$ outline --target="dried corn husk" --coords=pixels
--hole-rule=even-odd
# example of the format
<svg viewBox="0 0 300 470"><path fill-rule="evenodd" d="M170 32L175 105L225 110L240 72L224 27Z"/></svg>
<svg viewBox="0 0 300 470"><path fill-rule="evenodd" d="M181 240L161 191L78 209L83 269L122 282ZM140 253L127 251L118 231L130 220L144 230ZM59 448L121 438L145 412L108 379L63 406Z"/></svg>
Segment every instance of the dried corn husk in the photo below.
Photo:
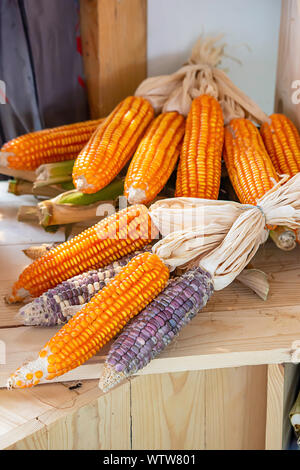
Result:
<svg viewBox="0 0 300 470"><path fill-rule="evenodd" d="M224 55L225 44L216 45L222 36L213 37L200 38L195 45L187 63L182 66L179 70L172 74L153 77L148 78L142 82L135 92L136 96L142 96L148 100L157 112L177 111L186 116L188 113L193 99L202 94L209 94L215 98L220 102L223 112L225 124L229 123L232 118L237 117L244 117L252 119L259 124L269 120L268 116L244 93L240 89L234 85L225 73L217 67L221 62Z"/></svg>
<svg viewBox="0 0 300 470"><path fill-rule="evenodd" d="M215 290L222 289L231 283L243 270L258 250L259 246L267 240L269 233L267 226L281 225L296 229L300 227L300 173L290 179L286 176L261 198L256 205L245 205L234 202L187 198L177 198L158 201L150 207L150 215L154 223L165 237L153 246L153 251L173 270L179 266L183 267L190 267L196 264L210 273L214 281Z"/></svg>
<svg viewBox="0 0 300 470"><path fill-rule="evenodd" d="M46 244L46 243L39 245L34 245L22 250L25 255L32 260L35 260L43 256L54 247L59 245L59 242L53 242L55 243Z"/></svg>

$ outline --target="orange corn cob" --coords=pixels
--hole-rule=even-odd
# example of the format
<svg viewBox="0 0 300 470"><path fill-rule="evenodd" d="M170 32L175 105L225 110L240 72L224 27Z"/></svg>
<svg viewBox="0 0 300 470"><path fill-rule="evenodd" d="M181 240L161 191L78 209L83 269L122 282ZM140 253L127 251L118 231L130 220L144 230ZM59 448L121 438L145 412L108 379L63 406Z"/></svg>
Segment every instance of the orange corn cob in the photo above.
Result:
<svg viewBox="0 0 300 470"><path fill-rule="evenodd" d="M8 384L11 387L23 388L35 385L42 379L50 380L67 372L79 366L90 358L125 326L127 322L145 308L164 288L169 278L169 270L157 255L146 252L134 258L81 310L50 339L40 352L38 359L27 364L18 369L10 378Z"/></svg>
<svg viewBox="0 0 300 470"><path fill-rule="evenodd" d="M278 181L278 177L263 142L258 130L250 120L242 118L232 119L229 125L225 127L225 137L224 158L229 176L233 187L241 203L256 205L256 201L264 195L269 190L273 187L274 183Z"/></svg>
<svg viewBox="0 0 300 470"><path fill-rule="evenodd" d="M219 192L221 176L221 163L224 134L224 122L221 107L217 100L210 96L206 95L201 95L193 100L187 119L185 132L180 159L180 176L176 182L176 190L175 197L192 197L212 199L217 199Z"/></svg>
<svg viewBox="0 0 300 470"><path fill-rule="evenodd" d="M293 176L300 171L300 137L296 128L289 118L281 114L273 114L269 117L272 123L264 123L261 127L260 132L267 150L274 166L278 174L285 174Z"/></svg>
<svg viewBox="0 0 300 470"><path fill-rule="evenodd" d="M153 227L147 208L142 205L135 205L107 217L70 240L60 244L32 263L22 272L18 280L13 287L12 295L7 301L12 302L21 301L29 295L36 297L65 280L93 268L100 268L125 255L142 247L151 241L156 235L158 231Z"/></svg>
<svg viewBox="0 0 300 470"><path fill-rule="evenodd" d="M79 153L87 143L94 132L105 119L98 119L58 127L34 132L23 135L9 141L1 148L1 152L3 152L2 161L10 168L22 170L34 170L42 164L62 161L75 159ZM8 155L4 155L7 151Z"/></svg>
<svg viewBox="0 0 300 470"><path fill-rule="evenodd" d="M185 124L185 118L177 112L167 112L161 114L151 123L142 139L130 164L125 180L124 193L131 204L140 203L147 203L153 200L158 193L162 190L170 176L176 164L180 150L180 145L184 134Z"/></svg>
<svg viewBox="0 0 300 470"><path fill-rule="evenodd" d="M93 136L85 147L78 156L75 162L73 170L73 178L74 184L78 190L87 193L93 193L101 189L110 183L118 174L135 152L140 140L149 124L154 116L154 111L150 103L145 98L131 96L122 101L107 118L105 122Z"/></svg>
<svg viewBox="0 0 300 470"><path fill-rule="evenodd" d="M292 177L300 171L300 139L298 131L290 119L282 114L272 114L270 117L270 123L264 123L261 127L260 132L267 150L271 158L273 164L276 170L279 175L285 174ZM296 242L300 244L298 230L292 230L287 227L277 228L274 232L269 234L280 249L291 250L295 247Z"/></svg>

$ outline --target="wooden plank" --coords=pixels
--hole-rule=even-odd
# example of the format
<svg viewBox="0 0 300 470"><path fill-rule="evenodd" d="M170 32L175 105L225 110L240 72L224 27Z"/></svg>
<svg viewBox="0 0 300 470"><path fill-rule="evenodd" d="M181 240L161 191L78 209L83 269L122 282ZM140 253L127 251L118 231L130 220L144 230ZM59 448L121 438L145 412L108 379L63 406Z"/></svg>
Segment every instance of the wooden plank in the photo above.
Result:
<svg viewBox="0 0 300 470"><path fill-rule="evenodd" d="M205 445L205 372L190 372L139 377L131 382L132 401L132 449L203 449Z"/></svg>
<svg viewBox="0 0 300 470"><path fill-rule="evenodd" d="M205 395L206 423L205 421L206 433L206 449L221 450L253 450L264 449L265 437L266 391L267 370L266 366L251 366L245 367L205 371L206 382Z"/></svg>
<svg viewBox="0 0 300 470"><path fill-rule="evenodd" d="M80 18L84 66L87 85L91 116L94 118L107 115L119 102L127 96L133 94L138 85L146 76L146 9L147 5L146 0L80 0Z"/></svg>
<svg viewBox="0 0 300 470"><path fill-rule="evenodd" d="M202 314L197 317L183 330L178 338L156 359L151 362L140 374L147 374L219 368L270 363L292 362L294 357L293 343L300 337L300 322L299 307L283 307L279 308L267 307L259 311L253 310L246 310L239 312L230 312L224 311L212 313L208 312ZM6 364L0 364L0 388L5 386L8 375L24 362L35 358L43 345L48 341L58 328L41 328L20 327L16 328L0 328L0 340L6 344ZM99 377L109 346L107 344L99 353L84 364L62 376L57 377L57 381L89 379Z"/></svg>
<svg viewBox="0 0 300 470"><path fill-rule="evenodd" d="M45 450L74 449L130 449L130 384L128 383L115 389L110 393L104 396L98 387L98 381L85 381L80 389L69 390L69 384L51 384L31 390L6 392L11 396L9 402L4 402L6 417L9 409L11 420L6 429L0 429L0 449L41 449ZM27 403L23 398L27 395ZM11 423L14 416L15 424ZM2 422L2 408L1 411L1 424Z"/></svg>
<svg viewBox="0 0 300 470"><path fill-rule="evenodd" d="M283 113L289 117L300 131L300 119L299 104L300 95L299 91L300 87L300 58L299 54L300 44L300 4L299 0L282 0L281 17L278 51L277 72L275 102L275 112Z"/></svg>
<svg viewBox="0 0 300 470"><path fill-rule="evenodd" d="M130 397L129 382L121 388L117 388L110 393L97 399L83 406L78 407L78 403L74 411L70 410L66 413L62 410L63 415L55 413L55 421L48 424L53 417L49 417L49 413L42 415L39 419L46 424L48 432L48 450L89 450L108 449L112 450L117 449L130 449Z"/></svg>
<svg viewBox="0 0 300 470"><path fill-rule="evenodd" d="M283 416L283 411L284 379L284 365L279 364L268 365L267 397L267 409L266 432L266 450L282 450L282 438Z"/></svg>
<svg viewBox="0 0 300 470"><path fill-rule="evenodd" d="M250 449L264 449L265 439L266 393L267 370L266 366L246 367L146 376L137 378L131 382L132 398L132 449L237 449L241 450Z"/></svg>

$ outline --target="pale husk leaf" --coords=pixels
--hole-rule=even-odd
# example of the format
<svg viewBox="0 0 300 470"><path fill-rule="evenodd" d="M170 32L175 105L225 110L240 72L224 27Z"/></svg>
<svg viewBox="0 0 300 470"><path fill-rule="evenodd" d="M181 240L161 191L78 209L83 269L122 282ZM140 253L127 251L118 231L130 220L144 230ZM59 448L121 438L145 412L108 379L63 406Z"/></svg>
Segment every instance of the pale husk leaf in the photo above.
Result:
<svg viewBox="0 0 300 470"><path fill-rule="evenodd" d="M211 274L214 281L215 290L219 290L230 284L243 270L258 250L259 246L267 240L269 232L266 225L286 225L292 228L300 227L300 173L289 180L285 177L278 183L259 200L257 206L240 204L235 202L182 198L177 198L158 201L150 207L150 215L154 223L165 237L153 246L153 250L169 267L171 271L180 266L189 266L196 263Z"/></svg>
<svg viewBox="0 0 300 470"><path fill-rule="evenodd" d="M136 96L142 96L148 100L152 105L157 113L162 112L177 111L187 117L193 99L200 95L205 94L211 95L220 102L223 112L225 124L229 123L232 118L237 117L244 117L252 119L259 124L269 120L267 115L245 94L237 87L233 84L224 71L217 68L224 56L224 43L217 45L220 36L215 37L200 38L195 45L187 63L174 73L169 75L164 75L148 78L142 82L135 92Z"/></svg>

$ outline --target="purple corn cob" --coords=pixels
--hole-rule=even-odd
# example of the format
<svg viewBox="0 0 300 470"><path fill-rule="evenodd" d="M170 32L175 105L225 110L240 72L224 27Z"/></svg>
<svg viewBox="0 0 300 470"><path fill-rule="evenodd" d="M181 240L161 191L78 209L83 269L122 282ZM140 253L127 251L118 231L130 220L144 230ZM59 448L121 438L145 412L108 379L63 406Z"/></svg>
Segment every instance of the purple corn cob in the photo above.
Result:
<svg viewBox="0 0 300 470"><path fill-rule="evenodd" d="M214 290L210 274L200 268L195 268L188 271L181 276L170 280L166 288L134 319L126 326L120 335L113 343L108 354L102 375L100 379L99 386L103 391L107 391L125 378L134 374L145 366L154 358L160 354L179 332L206 304Z"/></svg>
<svg viewBox="0 0 300 470"><path fill-rule="evenodd" d="M142 252L151 250L151 246L147 246L141 251L136 251L98 270L92 270L73 277L63 282L57 286L49 290L20 309L19 313L19 317L23 322L24 325L37 326L51 326L60 325L66 323L82 305L90 301L92 297L104 287L133 257Z"/></svg>

